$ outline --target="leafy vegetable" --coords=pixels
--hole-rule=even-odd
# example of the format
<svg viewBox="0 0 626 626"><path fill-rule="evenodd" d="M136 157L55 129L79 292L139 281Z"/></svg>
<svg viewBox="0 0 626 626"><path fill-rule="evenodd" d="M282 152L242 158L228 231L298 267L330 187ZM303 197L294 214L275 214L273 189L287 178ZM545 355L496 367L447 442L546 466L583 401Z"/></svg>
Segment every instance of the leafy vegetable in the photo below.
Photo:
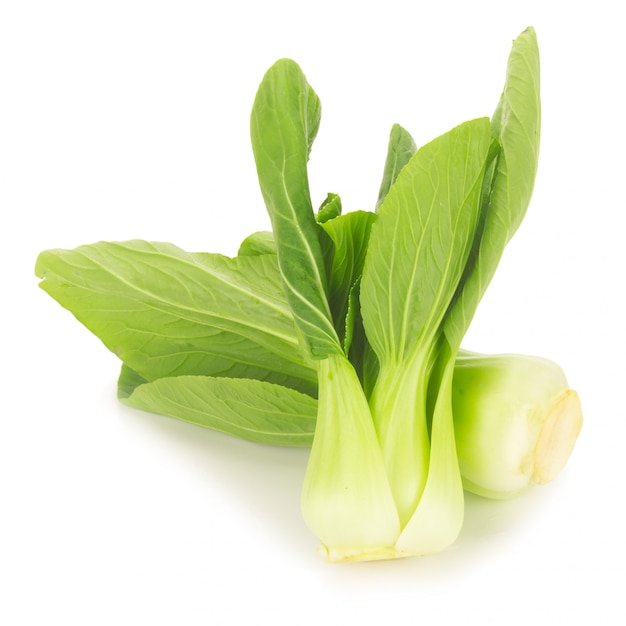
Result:
<svg viewBox="0 0 626 626"><path fill-rule="evenodd" d="M582 423L580 404L557 364L533 357L476 355L460 351L460 345L505 247L522 220L531 197L537 165L540 127L539 58L535 33L529 28L513 43L503 94L492 118L479 118L459 125L419 149L404 127L393 125L375 212L357 211L343 214L340 196L330 193L314 212L306 166L320 122L320 100L295 62L282 58L268 70L259 88L251 114L251 136L259 183L273 229L245 237L235 259L207 253L188 253L170 244L139 241L95 244L74 249L42 252L35 267L43 288L104 342L124 362L118 384L118 397L130 406L167 415L253 441L275 445L312 446L302 493L302 509L306 523L320 537L329 561L367 560L431 553L453 543L463 522L463 487L489 497L508 497L554 477L568 459Z"/></svg>
<svg viewBox="0 0 626 626"><path fill-rule="evenodd" d="M252 111L251 130L252 144L262 193L271 218L274 235L277 242L278 261L284 283L286 295L298 327L307 344L308 351L316 358L341 353L340 341L332 322L332 317L327 297L327 281L321 240L325 235L314 216L309 191L307 165L310 150L318 129L321 111L318 97L308 84L296 63L286 58L274 64L267 73L257 94Z"/></svg>
<svg viewBox="0 0 626 626"><path fill-rule="evenodd" d="M315 377L301 352L291 315L283 294L274 255L228 258L214 254L189 254L170 244L131 241L123 243L101 243L80 247L75 250L52 250L41 253L36 264L36 274L42 278L41 287L72 313L127 365L147 380L184 375L199 375L255 378L289 386L308 393L315 393Z"/></svg>

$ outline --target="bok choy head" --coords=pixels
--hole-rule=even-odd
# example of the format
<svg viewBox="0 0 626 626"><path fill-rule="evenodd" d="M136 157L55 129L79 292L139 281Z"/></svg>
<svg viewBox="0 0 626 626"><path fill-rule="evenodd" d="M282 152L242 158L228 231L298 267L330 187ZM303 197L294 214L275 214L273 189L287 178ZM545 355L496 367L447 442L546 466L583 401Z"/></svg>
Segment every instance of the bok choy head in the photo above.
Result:
<svg viewBox="0 0 626 626"><path fill-rule="evenodd" d="M395 126L364 263L353 266L350 289L342 295L340 308L346 316L334 316L330 297L334 263L328 263L334 242L314 217L308 182L307 161L320 121L320 101L297 64L281 59L267 72L259 88L252 111L251 134L260 185L272 223L284 289L308 356L317 360L319 396L316 430L303 491L302 509L308 525L320 537L330 560L358 560L431 553L454 542L463 520L463 493L455 442L452 409L453 370L460 343L505 247L527 208L537 166L540 115L538 52L534 30L528 29L513 43L503 95L492 120L481 118L460 125L416 151L409 133ZM378 371L370 394L349 358L351 341L360 320L364 331L362 346L371 347Z"/></svg>

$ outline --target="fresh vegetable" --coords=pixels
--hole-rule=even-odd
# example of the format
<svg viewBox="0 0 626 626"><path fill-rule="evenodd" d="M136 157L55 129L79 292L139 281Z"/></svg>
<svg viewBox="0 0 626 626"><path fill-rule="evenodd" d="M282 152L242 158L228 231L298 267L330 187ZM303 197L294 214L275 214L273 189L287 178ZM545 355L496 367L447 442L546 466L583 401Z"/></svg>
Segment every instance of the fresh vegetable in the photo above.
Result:
<svg viewBox="0 0 626 626"><path fill-rule="evenodd" d="M463 492L454 436L451 394L454 364L463 337L506 244L521 221L529 202L537 166L540 118L538 52L533 30L518 37L511 54L504 92L492 121L482 118L461 125L418 150L400 170L379 205L377 221L373 224L360 281L355 277L365 335L379 362L379 371L369 402L333 324L323 250L325 233L315 220L309 193L306 166L319 123L319 100L296 64L287 60L279 61L267 73L259 89L252 113L251 133L260 184L274 230L279 266L296 324L312 359L318 359L319 400L316 430L303 491L303 512L308 525L321 539L330 560L363 560L435 552L455 541L463 521ZM383 179L382 196L396 166L393 158L387 161L391 174Z"/></svg>
<svg viewBox="0 0 626 626"><path fill-rule="evenodd" d="M463 521L463 486L489 497L506 497L554 477L568 458L581 425L580 405L557 365L534 357L469 355L460 351L461 342L507 243L519 225L531 198L537 163L540 127L539 62L535 33L529 28L513 44L503 93L493 117L466 121L418 150L408 131L394 124L375 212L357 211L343 215L340 196L330 193L315 213L309 190L307 164L320 121L320 101L296 63L284 58L269 69L258 90L251 115L251 138L261 190L273 229L247 236L234 259L207 253L187 253L170 244L142 242L106 243L41 253L36 268L42 287L95 334L123 361L118 387L120 399L134 407L162 413L261 443L312 446L302 496L303 518L320 538L330 561L363 560L431 553L454 542Z"/></svg>

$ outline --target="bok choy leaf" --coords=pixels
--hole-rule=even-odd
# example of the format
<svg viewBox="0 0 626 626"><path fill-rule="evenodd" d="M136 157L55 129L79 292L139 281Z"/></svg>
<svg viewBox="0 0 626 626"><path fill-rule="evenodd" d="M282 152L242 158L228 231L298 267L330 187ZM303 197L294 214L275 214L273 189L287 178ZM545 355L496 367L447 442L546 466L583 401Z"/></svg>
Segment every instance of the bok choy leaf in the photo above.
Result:
<svg viewBox="0 0 626 626"><path fill-rule="evenodd" d="M162 414L251 441L272 445L293 446L309 446L315 425L316 400L310 396L282 386L258 380L187 375L161 378L151 382L130 381L133 374L125 367L120 399L125 403L135 408Z"/></svg>
<svg viewBox="0 0 626 626"><path fill-rule="evenodd" d="M121 243L103 242L70 250L53 250L42 252L37 260L36 273L42 280L40 286L67 309L125 363L147 380L180 375L203 375L254 378L288 386L307 393L316 393L316 378L299 345L292 316L283 294L274 255L229 258L214 254L192 254L170 244L130 241Z"/></svg>

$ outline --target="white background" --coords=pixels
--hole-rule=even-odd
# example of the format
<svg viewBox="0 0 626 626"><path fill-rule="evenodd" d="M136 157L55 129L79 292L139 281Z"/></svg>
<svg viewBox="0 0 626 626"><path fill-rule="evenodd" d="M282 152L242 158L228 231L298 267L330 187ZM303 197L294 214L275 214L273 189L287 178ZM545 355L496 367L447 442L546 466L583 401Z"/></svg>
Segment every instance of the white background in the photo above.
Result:
<svg viewBox="0 0 626 626"><path fill-rule="evenodd" d="M50 2L0 2L0 206L2 218L2 397L0 444L0 622L4 624L358 624L626 624L625 478L624 255L624 35L617 2L352 2ZM400 121L421 144L472 116L490 115L499 97L511 40L530 23L537 29L542 57L543 134L539 174L529 215L508 249L464 345L485 352L519 352L543 355L560 363L584 402L585 426L568 466L555 482L510 503L468 498L466 525L455 547L432 557L356 565L327 565L315 551L317 542L300 519L299 494L307 451L258 446L119 405L114 394L119 362L93 337L37 286L32 267L41 249L132 238L170 241L188 250L233 253L246 233L269 226L257 185L248 136L249 110L262 73L280 56L296 58L323 102L323 121L310 163L314 204L329 191L341 192L346 210L374 207L391 124Z"/></svg>

